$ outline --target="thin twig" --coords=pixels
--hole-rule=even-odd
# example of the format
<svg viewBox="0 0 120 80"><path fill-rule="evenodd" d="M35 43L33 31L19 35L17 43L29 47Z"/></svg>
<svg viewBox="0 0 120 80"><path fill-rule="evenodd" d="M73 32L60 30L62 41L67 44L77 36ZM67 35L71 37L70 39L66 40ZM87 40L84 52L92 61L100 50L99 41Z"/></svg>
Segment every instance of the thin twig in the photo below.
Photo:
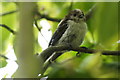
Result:
<svg viewBox="0 0 120 80"><path fill-rule="evenodd" d="M47 15L41 14L37 12L36 14L38 17L38 19L44 18L48 20L56 22L60 22L61 20L62 19L52 18Z"/></svg>
<svg viewBox="0 0 120 80"><path fill-rule="evenodd" d="M3 27L9 31L13 34L16 34L16 32L6 25L4 24L0 24L1 27Z"/></svg>
<svg viewBox="0 0 120 80"><path fill-rule="evenodd" d="M46 15L41 15L41 18L44 18L48 20L56 22L60 22L61 20L62 19L52 18Z"/></svg>
<svg viewBox="0 0 120 80"><path fill-rule="evenodd" d="M73 6L73 0L71 0L69 8L69 12L72 10Z"/></svg>
<svg viewBox="0 0 120 80"><path fill-rule="evenodd" d="M47 43L48 43L48 42L44 36L41 32L41 29L38 25L37 20L33 20L35 21L35 25L43 38L44 38Z"/></svg>
<svg viewBox="0 0 120 80"><path fill-rule="evenodd" d="M0 54L0 58L1 57L5 59L10 59L8 58L4 55Z"/></svg>
<svg viewBox="0 0 120 80"><path fill-rule="evenodd" d="M41 29L38 25L37 20L34 20L35 24L35 25L37 28L40 33L41 31Z"/></svg>
<svg viewBox="0 0 120 80"><path fill-rule="evenodd" d="M4 16L17 12L19 10L15 10L13 11L12 11L0 14L0 16Z"/></svg>
<svg viewBox="0 0 120 80"><path fill-rule="evenodd" d="M62 19L52 18L47 15L42 14L38 13L36 14L40 17L38 19L44 18L48 20L56 22L60 22L61 20ZM93 14L96 8L96 3L88 12L85 16L86 16L86 21L87 19L88 21L89 17L90 19ZM15 10L13 11L12 11L0 14L0 16L4 16L17 12L19 10ZM72 0L71 4L69 8L69 11L72 10L73 2L73 0Z"/></svg>
<svg viewBox="0 0 120 80"><path fill-rule="evenodd" d="M37 12L37 16L39 16L38 20L39 19L40 19L44 18L48 20L56 22L60 22L61 20L62 19L52 18L47 15L42 14L38 13ZM4 16L17 12L19 10L15 10L13 11L12 11L0 14L0 16Z"/></svg>
<svg viewBox="0 0 120 80"><path fill-rule="evenodd" d="M92 9L91 7L85 16L86 18L86 21L90 19L93 15L97 7L97 4L95 4L92 6Z"/></svg>

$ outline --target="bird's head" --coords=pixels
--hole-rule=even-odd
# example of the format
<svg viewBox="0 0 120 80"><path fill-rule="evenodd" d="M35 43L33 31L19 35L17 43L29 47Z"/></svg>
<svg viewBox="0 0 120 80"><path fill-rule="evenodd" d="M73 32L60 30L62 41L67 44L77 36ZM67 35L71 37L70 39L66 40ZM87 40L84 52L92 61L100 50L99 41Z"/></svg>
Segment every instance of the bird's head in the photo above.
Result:
<svg viewBox="0 0 120 80"><path fill-rule="evenodd" d="M69 20L74 20L76 22L85 21L85 17L83 12L79 9L75 9L75 10L70 11L68 15L65 17Z"/></svg>

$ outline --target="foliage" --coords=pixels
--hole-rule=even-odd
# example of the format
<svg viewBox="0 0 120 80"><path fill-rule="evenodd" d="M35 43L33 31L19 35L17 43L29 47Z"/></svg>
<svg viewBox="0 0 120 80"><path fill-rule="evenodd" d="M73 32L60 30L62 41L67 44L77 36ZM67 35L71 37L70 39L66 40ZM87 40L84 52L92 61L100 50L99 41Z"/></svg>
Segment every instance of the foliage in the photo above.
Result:
<svg viewBox="0 0 120 80"><path fill-rule="evenodd" d="M59 64L55 64L48 68L48 69L45 74L52 78L114 78L119 77L120 73L118 73L118 69L120 72L120 64L118 58L120 57L116 56L109 56L101 55L100 53L92 54L87 54L81 53L80 57L77 57L67 61L66 60L74 56L76 56L76 52L71 51L64 54L58 58L56 63L58 63ZM88 27L88 31L84 41L82 45L80 46L85 46L89 48L107 50L118 50L118 25L118 3L112 2L97 2L99 3L91 2L73 2L72 9L76 9L77 8L82 10L86 14L91 7L96 4L97 5L97 9L95 11L93 16L87 22ZM42 14L49 15L49 17L53 18L62 19L68 12L71 5L71 2L37 2L38 7L38 11ZM13 35L7 30L3 28L0 28L0 32L3 34L0 34L2 37L0 40L1 44L0 42L0 53L4 54L3 55L7 54L6 51L8 46L11 45L15 47L18 45L14 45L15 41L14 36L16 35ZM18 12L15 13L2 16L2 24L6 24L7 25L14 30L18 31L18 25L19 21ZM2 13L8 12L11 11L16 10L18 5L15 5L15 3L2 3ZM43 46L38 43L38 35L39 31L34 26L35 43L34 41L35 49L35 53L38 52L40 53L42 51L42 47L39 46ZM51 29L52 33L56 30L58 22L55 22L47 20L48 22L51 26L50 31ZM8 64L5 61L4 60L3 64ZM41 19L37 21L39 22L44 19ZM2 64L0 60L0 65ZM5 65L4 66L0 66L1 67L5 67Z"/></svg>

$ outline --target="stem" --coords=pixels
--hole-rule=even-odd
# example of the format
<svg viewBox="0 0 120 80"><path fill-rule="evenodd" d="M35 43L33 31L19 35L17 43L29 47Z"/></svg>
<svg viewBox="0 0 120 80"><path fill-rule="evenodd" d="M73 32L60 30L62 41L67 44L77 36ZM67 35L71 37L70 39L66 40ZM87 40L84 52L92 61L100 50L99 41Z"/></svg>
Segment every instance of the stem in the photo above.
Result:
<svg viewBox="0 0 120 80"><path fill-rule="evenodd" d="M36 4L31 2L27 2L23 3L25 2L21 3L23 2L19 3L19 8L20 12L19 16L20 18L19 27L18 34L16 34L16 38L17 36L16 41L17 43L15 47L17 47L16 50L17 50L16 54L19 67L16 73L15 74L15 78L36 78L38 75L40 71L40 64L39 60L35 57L34 50L34 39L33 28L34 14L36 9L37 11L36 6Z"/></svg>

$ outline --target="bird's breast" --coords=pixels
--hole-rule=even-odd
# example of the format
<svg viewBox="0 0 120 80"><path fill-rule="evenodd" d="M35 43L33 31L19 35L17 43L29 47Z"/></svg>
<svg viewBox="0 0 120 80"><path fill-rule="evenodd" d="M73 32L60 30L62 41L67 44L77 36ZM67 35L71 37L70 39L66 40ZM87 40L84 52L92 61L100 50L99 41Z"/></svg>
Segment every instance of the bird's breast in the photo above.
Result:
<svg viewBox="0 0 120 80"><path fill-rule="evenodd" d="M58 44L62 45L66 45L69 44L73 46L78 46L82 43L87 30L87 26L85 22L76 23L76 22L70 20L66 23L68 24L68 28L67 29L60 39Z"/></svg>

